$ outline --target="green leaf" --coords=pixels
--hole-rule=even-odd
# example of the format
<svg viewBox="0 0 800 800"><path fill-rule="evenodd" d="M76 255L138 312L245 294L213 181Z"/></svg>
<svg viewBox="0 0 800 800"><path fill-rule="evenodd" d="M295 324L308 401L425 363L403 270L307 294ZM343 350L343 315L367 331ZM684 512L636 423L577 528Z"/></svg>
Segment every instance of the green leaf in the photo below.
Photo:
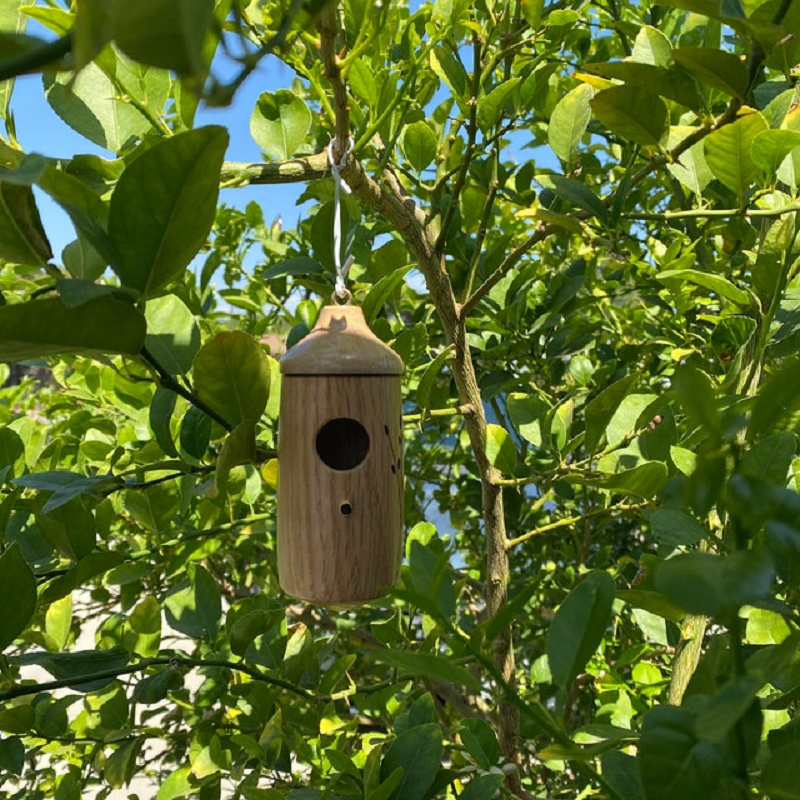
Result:
<svg viewBox="0 0 800 800"><path fill-rule="evenodd" d="M430 52L429 57L431 68L436 75L448 86L457 100L463 97L467 92L467 76L463 66L452 50L438 44Z"/></svg>
<svg viewBox="0 0 800 800"><path fill-rule="evenodd" d="M106 757L102 772L104 780L114 789L121 789L130 783L137 771L137 760L146 738L142 737L123 743L110 755Z"/></svg>
<svg viewBox="0 0 800 800"><path fill-rule="evenodd" d="M797 765L800 761L800 740L794 739L773 752L762 768L760 791L773 800L800 800L800 787L797 780Z"/></svg>
<svg viewBox="0 0 800 800"><path fill-rule="evenodd" d="M718 89L729 95L744 99L747 90L749 79L745 63L735 54L714 48L692 47L682 47L672 51L672 58L702 84Z"/></svg>
<svg viewBox="0 0 800 800"><path fill-rule="evenodd" d="M797 450L797 442L794 433L785 432L773 434L758 442L747 451L742 459L740 468L744 474L782 486L786 485L787 475Z"/></svg>
<svg viewBox="0 0 800 800"><path fill-rule="evenodd" d="M138 0L134 3L119 2L114 5L113 22L113 35L116 45L125 53L136 61L199 79L204 76L207 68L207 57L204 52L205 41L211 27L215 0Z"/></svg>
<svg viewBox="0 0 800 800"><path fill-rule="evenodd" d="M624 85L610 88L597 93L591 101L592 110L599 121L613 132L632 142L648 146L657 145L661 138L668 131L668 112L665 104L659 97L643 89Z"/></svg>
<svg viewBox="0 0 800 800"><path fill-rule="evenodd" d="M760 386L752 411L748 428L748 440L753 441L766 435L774 428L793 416L800 404L800 393L796 390L800 382L800 359L794 358L785 363L780 370Z"/></svg>
<svg viewBox="0 0 800 800"><path fill-rule="evenodd" d="M513 475L517 462L517 453L513 440L507 431L501 426L489 422L486 427L484 444L487 457L490 463L504 473Z"/></svg>
<svg viewBox="0 0 800 800"><path fill-rule="evenodd" d="M391 296L403 283L405 277L412 267L406 266L395 270L378 281L370 289L362 304L363 313L368 324L372 324L381 312Z"/></svg>
<svg viewBox="0 0 800 800"><path fill-rule="evenodd" d="M56 650L63 651L68 641L71 626L73 610L72 596L70 594L50 604L47 610L45 618L45 631Z"/></svg>
<svg viewBox="0 0 800 800"><path fill-rule="evenodd" d="M693 269L674 269L660 272L656 275L656 279L666 282L676 281L676 286L685 281L701 286L709 290L739 306L746 308L751 305L751 298L749 294L736 286L726 278L720 275Z"/></svg>
<svg viewBox="0 0 800 800"><path fill-rule="evenodd" d="M147 298L180 276L206 240L215 219L220 170L228 141L228 132L220 126L210 126L179 134L161 141L149 148L127 167L120 178L112 196L109 215L109 234L120 259L113 265L123 285L136 289Z"/></svg>
<svg viewBox="0 0 800 800"><path fill-rule="evenodd" d="M82 505L80 497L75 497L68 502L61 504L56 508L45 513L41 512L36 514L37 523L42 534L53 546L56 550L69 559L78 560L94 549L96 537L96 528L93 515Z"/></svg>
<svg viewBox="0 0 800 800"><path fill-rule="evenodd" d="M190 563L187 569L187 578L168 593L164 601L164 609L168 623L172 628L193 638L212 640L216 637L222 612L220 591L217 582L203 567Z"/></svg>
<svg viewBox="0 0 800 800"><path fill-rule="evenodd" d="M50 106L63 121L81 135L96 144L116 153L122 151L152 128L152 123L138 108L120 95L120 91L104 69L94 63L88 63L78 74L66 73L44 74L45 95ZM110 61L111 74L128 68L109 50L105 60Z"/></svg>
<svg viewBox="0 0 800 800"><path fill-rule="evenodd" d="M25 468L25 444L17 432L7 427L2 427L0 431L0 473L4 474L4 480L10 480L21 475Z"/></svg>
<svg viewBox="0 0 800 800"><path fill-rule="evenodd" d="M695 731L699 738L714 742L721 742L730 734L734 727L741 719L752 705L765 681L759 677L747 675L732 677L711 699L696 720Z"/></svg>
<svg viewBox="0 0 800 800"><path fill-rule="evenodd" d="M650 525L652 534L659 543L669 548L696 544L706 538L707 532L705 528L693 518L684 512L676 509L656 509L650 518Z"/></svg>
<svg viewBox="0 0 800 800"><path fill-rule="evenodd" d="M0 773L5 772L21 776L24 766L26 750L21 739L15 736L0 740Z"/></svg>
<svg viewBox="0 0 800 800"><path fill-rule="evenodd" d="M522 438L534 445L541 448L544 444L543 427L551 408L545 401L535 396L518 393L513 393L508 396L506 401L508 414L511 422Z"/></svg>
<svg viewBox="0 0 800 800"><path fill-rule="evenodd" d="M200 409L195 406L191 406L182 419L179 437L180 447L187 455L199 461L204 457L210 441L214 421Z"/></svg>
<svg viewBox="0 0 800 800"><path fill-rule="evenodd" d="M200 332L193 314L181 299L171 294L166 296L153 299L148 302L145 309L145 316L147 323L147 333L145 345L156 361L172 375L187 374L191 368L193 360L200 347Z"/></svg>
<svg viewBox="0 0 800 800"><path fill-rule="evenodd" d="M125 649L144 658L157 656L160 647L162 631L161 616L161 608L157 599L152 596L147 596L136 605L129 615L125 625L124 640Z"/></svg>
<svg viewBox="0 0 800 800"><path fill-rule="evenodd" d="M641 781L637 759L618 750L609 750L601 754L600 758L604 782L611 786L621 800L641 800L642 794Z"/></svg>
<svg viewBox="0 0 800 800"><path fill-rule="evenodd" d="M703 140L701 140L680 155L676 161L667 165L668 170L687 188L696 194L701 194L714 177L705 159ZM670 150L697 129L686 126L671 126L666 146Z"/></svg>
<svg viewBox="0 0 800 800"><path fill-rule="evenodd" d="M676 371L673 383L679 400L693 424L706 431L715 432L719 430L720 423L717 411L717 404L714 389L707 375L694 367L685 366Z"/></svg>
<svg viewBox="0 0 800 800"><path fill-rule="evenodd" d="M606 441L609 448L617 447L636 430L641 414L657 399L657 395L647 394L629 394L623 399L606 428Z"/></svg>
<svg viewBox="0 0 800 800"><path fill-rule="evenodd" d="M28 652L13 658L14 662L22 666L35 665L40 666L58 680L66 682L67 688L82 692L92 692L107 686L115 677L113 673L125 667L129 663L130 655L118 647L106 650L88 650L63 653ZM109 673L101 677L91 678L102 673Z"/></svg>
<svg viewBox="0 0 800 800"><path fill-rule="evenodd" d="M450 620L455 613L456 597L448 552L425 545L411 535L407 541L409 569L411 579L414 589L431 602L429 612L436 619ZM438 537L432 541L438 543Z"/></svg>
<svg viewBox="0 0 800 800"><path fill-rule="evenodd" d="M506 110L506 106L515 94L520 83L520 78L512 78L499 84L486 96L478 100L478 107L477 114L479 126L484 133L488 133L503 117Z"/></svg>
<svg viewBox="0 0 800 800"><path fill-rule="evenodd" d="M177 395L172 391L159 387L156 391L151 402L149 414L149 423L157 442L167 456L178 457L178 452L175 446L171 430L171 422L177 399Z"/></svg>
<svg viewBox="0 0 800 800"><path fill-rule="evenodd" d="M19 264L37 266L46 264L52 256L52 250L43 228L32 190L29 186L0 182L0 258Z"/></svg>
<svg viewBox="0 0 800 800"><path fill-rule="evenodd" d="M729 556L720 556L699 552L680 554L660 564L655 574L655 584L657 589L665 594L670 601L690 613L712 616L730 612L742 605L755 603L768 597L774 577L774 568L770 560L756 552L738 551Z"/></svg>
<svg viewBox="0 0 800 800"><path fill-rule="evenodd" d="M639 64L661 67L669 67L672 62L672 49L670 41L665 34L653 26L645 25L639 31L634 42L631 54L632 61Z"/></svg>
<svg viewBox="0 0 800 800"><path fill-rule="evenodd" d="M651 461L639 465L630 469L608 475L600 478L576 476L570 476L568 481L584 485L595 486L606 489L619 491L643 497L652 497L666 481L668 474L666 465L657 461Z"/></svg>
<svg viewBox="0 0 800 800"><path fill-rule="evenodd" d="M417 403L422 410L429 406L429 399L431 391L443 367L452 357L452 348L449 346L441 350L432 361L428 364L419 381L416 395Z"/></svg>
<svg viewBox="0 0 800 800"><path fill-rule="evenodd" d="M221 449L217 462L215 474L215 486L218 490L226 486L228 475L234 467L246 464L253 464L256 460L256 434L254 421L246 419L234 428L226 439Z"/></svg>
<svg viewBox="0 0 800 800"><path fill-rule="evenodd" d="M754 140L759 134L768 129L768 124L761 113L744 107L735 122L718 129L707 136L704 141L704 151L707 164L714 174L723 184L737 195L739 202L743 203L747 189L755 182L759 169L752 157L751 151Z"/></svg>
<svg viewBox="0 0 800 800"><path fill-rule="evenodd" d="M354 60L350 65L347 74L348 83L351 90L357 98L364 102L368 108L373 108L377 105L378 99L378 91L375 76L370 68L364 59L359 57Z"/></svg>
<svg viewBox="0 0 800 800"><path fill-rule="evenodd" d="M702 110L703 102L694 79L678 66L667 68L649 64L623 61L620 62L604 62L587 64L582 67L583 71L606 78L622 80L630 87L647 91L651 93L674 101L696 111Z"/></svg>
<svg viewBox="0 0 800 800"><path fill-rule="evenodd" d="M597 217L602 221L607 221L608 215L607 209L603 203L586 184L574 179L553 175L551 179L555 191L558 196Z"/></svg>
<svg viewBox="0 0 800 800"><path fill-rule="evenodd" d="M625 377L605 389L587 405L585 413L586 425L585 446L588 452L596 453L602 438L608 425L622 402L637 380L638 376L634 374Z"/></svg>
<svg viewBox="0 0 800 800"><path fill-rule="evenodd" d="M130 303L105 295L78 308L68 308L59 298L46 298L25 303L0 307L0 361L17 361L62 353L109 354L139 355L145 336L145 318Z"/></svg>
<svg viewBox="0 0 800 800"><path fill-rule="evenodd" d="M20 546L15 543L7 547L0 556L0 592L2 592L4 612L0 616L0 652L9 645L24 631L32 617L36 608L37 598L36 580L31 569L23 558Z"/></svg>
<svg viewBox="0 0 800 800"><path fill-rule="evenodd" d="M398 768L403 768L403 777L391 796L392 800L423 800L439 770L444 749L441 729L437 724L431 723L413 727L403 733L391 744L382 761L380 775L383 782Z"/></svg>
<svg viewBox="0 0 800 800"><path fill-rule="evenodd" d="M84 240L99 256L103 262L102 266L119 263L119 256L107 232L109 208L91 188L74 176L48 166L37 180L37 185L65 210L79 234L79 239Z"/></svg>
<svg viewBox="0 0 800 800"><path fill-rule="evenodd" d="M796 148L800 147L800 131L776 129L763 130L755 136L751 145L751 157L756 166L765 173L770 181L774 180L779 167L785 158Z"/></svg>
<svg viewBox="0 0 800 800"><path fill-rule="evenodd" d="M723 767L721 754L713 744L698 739L694 732L694 717L688 710L668 705L661 705L652 709L646 714L639 744L639 764L644 797L648 800L705 800L716 795L719 785L719 777Z"/></svg>
<svg viewBox="0 0 800 800"><path fill-rule="evenodd" d="M463 720L463 727L460 734L463 744L476 763L484 770L488 770L497 765L501 755L495 731L486 721L477 718Z"/></svg>
<svg viewBox="0 0 800 800"><path fill-rule="evenodd" d="M314 259L306 257L298 257L284 260L272 265L261 273L261 278L265 281L273 280L278 278L290 276L303 276L322 273L324 270L321 264Z"/></svg>
<svg viewBox="0 0 800 800"><path fill-rule="evenodd" d="M582 670L599 645L611 620L615 589L613 579L604 571L593 571L576 586L559 607L549 627L545 646L554 682L563 689L567 688Z"/></svg>
<svg viewBox="0 0 800 800"><path fill-rule="evenodd" d="M195 787L190 783L191 771L191 766L183 766L174 771L161 783L157 794L155 800L175 800L186 796L193 792Z"/></svg>
<svg viewBox="0 0 800 800"><path fill-rule="evenodd" d="M136 685L133 692L133 701L147 705L153 705L164 700L170 691L176 691L183 686L183 680L180 671L170 666L140 680Z"/></svg>
<svg viewBox="0 0 800 800"><path fill-rule="evenodd" d="M19 35L24 33L28 18L26 14L22 13L20 8L25 0L7 0L0 7L0 31ZM10 102L14 86L14 80L10 79L0 84L0 119L4 120L8 119Z"/></svg>
<svg viewBox="0 0 800 800"><path fill-rule="evenodd" d="M495 773L474 776L458 796L460 800L487 800L496 796L503 782L503 775Z"/></svg>
<svg viewBox="0 0 800 800"><path fill-rule="evenodd" d="M312 122L312 115L304 100L289 90L279 90L275 93L264 92L259 98L254 108L250 122L250 131L253 138L265 154L276 160L286 160L293 156L304 142Z"/></svg>
<svg viewBox="0 0 800 800"><path fill-rule="evenodd" d="M242 331L225 331L218 334L201 348L194 360L194 382L198 397L231 424L235 426L246 420L257 422L264 412L268 400L270 387L270 370L267 357L258 341Z"/></svg>
<svg viewBox="0 0 800 800"><path fill-rule="evenodd" d="M402 137L402 147L403 153L413 169L420 172L433 163L436 156L438 142L435 134L426 122L420 120L410 124L404 129Z"/></svg>
<svg viewBox="0 0 800 800"><path fill-rule="evenodd" d="M480 688L476 678L466 669L454 664L448 659L430 654L411 652L400 650L376 650L370 650L371 657L380 663L385 663L398 668L408 675L428 677L438 680L475 689Z"/></svg>
<svg viewBox="0 0 800 800"><path fill-rule="evenodd" d="M548 128L548 143L564 166L569 167L572 163L578 146L585 132L591 116L590 101L595 92L594 88L586 84L581 84L569 92L561 99L553 110Z"/></svg>

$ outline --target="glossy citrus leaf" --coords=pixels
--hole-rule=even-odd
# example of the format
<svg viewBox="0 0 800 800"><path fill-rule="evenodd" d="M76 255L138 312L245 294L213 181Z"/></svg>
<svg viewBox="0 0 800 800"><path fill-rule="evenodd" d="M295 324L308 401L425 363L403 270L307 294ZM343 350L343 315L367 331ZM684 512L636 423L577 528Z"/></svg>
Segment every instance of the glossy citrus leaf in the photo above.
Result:
<svg viewBox="0 0 800 800"><path fill-rule="evenodd" d="M250 124L251 135L265 154L276 160L286 160L296 153L300 145L304 142L312 121L311 112L302 98L288 90L280 90L274 93L266 92L259 97L252 114Z"/></svg>
<svg viewBox="0 0 800 800"><path fill-rule="evenodd" d="M517 452L513 440L508 432L501 426L489 422L486 427L485 434L485 443L486 455L490 463L506 474L513 474L517 464Z"/></svg>
<svg viewBox="0 0 800 800"><path fill-rule="evenodd" d="M257 422L266 408L270 387L270 369L266 354L260 344L251 336L241 331L221 332L203 346L194 359L194 381L198 397L234 426L246 420Z"/></svg>
<svg viewBox="0 0 800 800"><path fill-rule="evenodd" d="M436 136L431 128L426 122L420 120L409 125L404 129L402 137L402 150L407 160L414 169L420 172L433 163L436 155L438 144Z"/></svg>
<svg viewBox="0 0 800 800"><path fill-rule="evenodd" d="M602 571L596 571L591 573L575 587L558 608L549 628L545 646L554 682L565 690L584 668L602 640L611 618L614 595L614 582L610 575Z"/></svg>
<svg viewBox="0 0 800 800"><path fill-rule="evenodd" d="M745 194L748 189L755 181L758 175L758 167L751 154L751 149L756 136L769 128L761 112L746 108L741 110L737 119L732 123L717 129L704 139L704 151L707 163L714 174L723 184L737 195L740 203L744 202Z"/></svg>
<svg viewBox="0 0 800 800"><path fill-rule="evenodd" d="M624 85L598 92L591 101L591 108L598 120L610 130L627 140L644 145L656 146L668 129L668 114L666 106L659 97L643 89Z"/></svg>
<svg viewBox="0 0 800 800"><path fill-rule="evenodd" d="M392 794L392 800L422 800L433 782L440 767L443 750L443 740L441 728L435 722L411 728L397 737L387 750L381 765L381 779L386 780L398 767L403 769L402 779Z"/></svg>
<svg viewBox="0 0 800 800"><path fill-rule="evenodd" d="M213 0L137 0L136 3L121 2L115 4L113 18L113 34L115 42L121 50L136 61L153 66L172 70L187 76L202 78L207 67L207 60L204 50L205 41L210 32L214 6Z"/></svg>
<svg viewBox="0 0 800 800"><path fill-rule="evenodd" d="M0 555L0 591L4 599L4 612L0 617L0 650L6 649L26 628L36 609L37 597L36 580L31 569L23 558L20 546L15 543L7 547Z"/></svg>
<svg viewBox="0 0 800 800"><path fill-rule="evenodd" d="M198 565L190 564L187 569L187 578L169 592L164 601L164 609L167 622L173 629L196 639L214 639L219 629L219 624L222 613L220 589L216 581L207 570Z"/></svg>
<svg viewBox="0 0 800 800"><path fill-rule="evenodd" d="M62 353L115 354L138 355L145 340L145 318L129 303L107 295L75 308L68 308L59 298L47 298L20 304L0 307L0 361L15 361Z"/></svg>
<svg viewBox="0 0 800 800"><path fill-rule="evenodd" d="M31 187L0 181L0 257L13 263L35 266L46 264L52 256L52 250L43 228Z"/></svg>
<svg viewBox="0 0 800 800"><path fill-rule="evenodd" d="M109 235L120 258L113 265L123 285L136 289L147 298L180 276L205 241L215 218L220 171L228 139L228 132L217 125L186 132L164 140L150 147L126 168L115 187L109 213Z"/></svg>
<svg viewBox="0 0 800 800"><path fill-rule="evenodd" d="M147 323L147 335L144 343L148 351L170 375L188 374L201 343L200 332L194 316L182 300L175 295L171 295L155 298L147 303L145 310L145 316Z"/></svg>
<svg viewBox="0 0 800 800"><path fill-rule="evenodd" d="M674 66L670 68L655 66L650 64L623 61L619 62L591 63L583 65L582 69L591 74L621 80L631 87L642 89L679 103L693 110L699 110L704 106L695 80L682 69Z"/></svg>
<svg viewBox="0 0 800 800"><path fill-rule="evenodd" d="M731 53L711 48L695 47L683 47L673 50L672 55L674 60L701 83L713 87L733 96L743 98L746 92L748 83L748 76L745 64L740 58Z"/></svg>
<svg viewBox="0 0 800 800"><path fill-rule="evenodd" d="M590 99L595 95L594 87L584 84L571 90L559 101L552 113L548 130L548 142L555 153L564 165L568 167L572 162L579 144L585 132L591 117Z"/></svg>

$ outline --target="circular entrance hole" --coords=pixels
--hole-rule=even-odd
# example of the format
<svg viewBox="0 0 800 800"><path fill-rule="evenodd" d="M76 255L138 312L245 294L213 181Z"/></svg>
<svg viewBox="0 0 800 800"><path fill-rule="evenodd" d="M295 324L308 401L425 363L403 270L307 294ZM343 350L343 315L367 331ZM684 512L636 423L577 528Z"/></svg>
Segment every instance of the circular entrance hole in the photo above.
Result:
<svg viewBox="0 0 800 800"><path fill-rule="evenodd" d="M364 461L368 453L370 444L369 434L362 424L355 420L347 418L337 418L326 423L319 431L316 438L316 451L323 462L332 469L339 471L346 471L354 468Z"/></svg>

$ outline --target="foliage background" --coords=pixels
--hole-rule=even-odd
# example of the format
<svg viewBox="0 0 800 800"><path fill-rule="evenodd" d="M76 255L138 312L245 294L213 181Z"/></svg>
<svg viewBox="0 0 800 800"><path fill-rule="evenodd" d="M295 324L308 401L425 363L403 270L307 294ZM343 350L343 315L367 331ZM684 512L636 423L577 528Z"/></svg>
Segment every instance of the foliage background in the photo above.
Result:
<svg viewBox="0 0 800 800"><path fill-rule="evenodd" d="M0 785L11 798L122 796L401 800L443 796L665 798L796 797L797 589L800 564L796 460L799 363L796 215L800 136L795 91L800 6L784 0L672 0L668 3L570 2L303 3L156 0L29 4L8 0L0 10L0 106L6 129L0 148L0 358L42 370L0 390L0 597ZM352 134L355 153L345 166L347 250L355 257L351 286L374 331L405 358L407 539L402 584L381 601L346 612L298 605L278 590L274 549L280 340L293 345L308 332L332 289L332 187L325 150L332 137L340 154ZM15 75L41 71L46 100L68 125L110 154L54 159L21 151L9 102ZM290 87L261 94L250 123L264 163L238 163L224 126L193 126L198 100L224 107L266 54L277 54L297 75ZM268 211L271 185L301 181L308 213L293 230L279 229ZM32 186L66 210L77 238L57 255L51 249ZM261 186L264 200L239 209L217 204L219 187ZM224 79L209 67L220 48L240 67ZM46 41L24 33L29 19L53 32Z"/></svg>

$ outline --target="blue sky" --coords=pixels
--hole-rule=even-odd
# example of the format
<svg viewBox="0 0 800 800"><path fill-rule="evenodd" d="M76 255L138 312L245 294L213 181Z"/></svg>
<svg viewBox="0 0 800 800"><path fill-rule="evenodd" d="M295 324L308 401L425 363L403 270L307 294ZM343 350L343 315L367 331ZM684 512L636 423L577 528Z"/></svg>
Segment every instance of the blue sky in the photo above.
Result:
<svg viewBox="0 0 800 800"><path fill-rule="evenodd" d="M17 138L26 152L61 158L90 153L111 159L115 155L83 138L62 121L46 102L41 75L29 75L17 78L11 105L16 122ZM265 158L249 133L250 114L261 92L291 87L293 73L275 57L267 57L240 88L231 106L223 108L200 108L196 118L196 125L220 124L228 128L231 138L226 160L258 163ZM294 204L304 189L304 183L270 186L256 186L223 190L220 199L229 205L242 209L250 200L255 200L262 206L267 223L280 214L286 226L293 226L303 212ZM67 215L46 196L37 191L37 204L57 262L64 246L76 237Z"/></svg>

